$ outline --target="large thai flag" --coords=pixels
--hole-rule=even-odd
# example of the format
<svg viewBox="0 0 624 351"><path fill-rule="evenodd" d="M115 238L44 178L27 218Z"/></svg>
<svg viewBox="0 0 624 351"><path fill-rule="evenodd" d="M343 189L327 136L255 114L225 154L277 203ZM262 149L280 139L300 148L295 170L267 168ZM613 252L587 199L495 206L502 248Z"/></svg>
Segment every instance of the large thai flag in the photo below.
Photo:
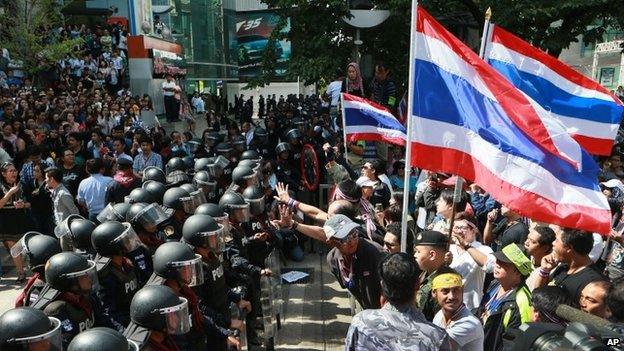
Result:
<svg viewBox="0 0 624 351"><path fill-rule="evenodd" d="M506 79L436 21L423 8L418 8L413 57L410 63L414 81L412 82L411 125L412 165L426 169L456 174L475 182L508 207L524 216L537 220L602 233L609 233L611 216L608 203L597 184L597 165L565 131L561 126L547 117L549 113L509 83Z"/></svg>
<svg viewBox="0 0 624 351"><path fill-rule="evenodd" d="M406 129L393 115L388 109L371 101L350 94L342 93L342 103L344 118L344 129L347 142L361 140L386 142L398 145L404 146L406 142Z"/></svg>
<svg viewBox="0 0 624 351"><path fill-rule="evenodd" d="M624 107L617 97L599 84L583 75L560 61L496 25L490 25L491 38L486 39L486 57L488 62L509 80L512 84L525 93L560 120L575 140L590 153L598 155L609 155L624 112Z"/></svg>

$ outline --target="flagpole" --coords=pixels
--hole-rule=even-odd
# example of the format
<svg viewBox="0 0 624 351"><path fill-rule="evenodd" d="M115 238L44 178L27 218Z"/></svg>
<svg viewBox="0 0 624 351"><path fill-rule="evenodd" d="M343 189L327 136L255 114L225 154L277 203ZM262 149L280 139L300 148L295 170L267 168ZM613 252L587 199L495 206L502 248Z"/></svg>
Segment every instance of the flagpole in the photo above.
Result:
<svg viewBox="0 0 624 351"><path fill-rule="evenodd" d="M344 97L343 99L344 93L340 93L341 114L343 135L344 149L344 154L345 162L349 163L348 162L348 157L347 159L348 153L347 143L346 136L346 131L345 114L345 110Z"/></svg>
<svg viewBox="0 0 624 351"><path fill-rule="evenodd" d="M412 11L410 25L410 41L409 64L408 94L407 105L408 112L407 115L407 126L406 149L405 158L406 156L406 164L404 170L403 204L402 205L403 213L408 213L409 205L409 195L412 160L412 148L411 141L412 137L413 119L412 117L414 113L415 107L413 103L414 99L413 91L415 79L414 64L416 45L415 41L418 4L418 0L412 0ZM407 237L408 233L407 218L403 218L401 222L401 252L407 252Z"/></svg>
<svg viewBox="0 0 624 351"><path fill-rule="evenodd" d="M479 56L483 59L485 60L485 56L488 42L490 39L490 30L491 32L490 20L492 15L492 11L490 7L489 6L487 10L486 10L484 18L485 18L482 37L481 41L480 46Z"/></svg>

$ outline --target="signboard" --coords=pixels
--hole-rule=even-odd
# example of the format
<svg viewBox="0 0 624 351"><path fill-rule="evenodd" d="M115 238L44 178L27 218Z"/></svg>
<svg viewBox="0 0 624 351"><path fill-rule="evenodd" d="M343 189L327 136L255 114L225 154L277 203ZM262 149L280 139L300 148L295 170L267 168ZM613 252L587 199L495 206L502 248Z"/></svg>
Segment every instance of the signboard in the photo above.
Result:
<svg viewBox="0 0 624 351"><path fill-rule="evenodd" d="M611 67L604 67L606 68L601 68L600 73L600 84L604 87L610 87L614 85L615 68Z"/></svg>
<svg viewBox="0 0 624 351"><path fill-rule="evenodd" d="M175 77L181 77L187 75L186 62L184 58L172 52L155 49L151 49L154 70L153 75L154 78L164 78L167 73L171 73Z"/></svg>
<svg viewBox="0 0 624 351"><path fill-rule="evenodd" d="M261 73L262 60L270 37L280 19L279 15L270 11L253 11L249 12L237 12L236 35L238 52L239 78L244 80L255 77ZM276 69L276 76L281 77L285 76L291 56L291 43L287 40L276 41L275 48L277 58ZM290 30L290 19L287 19L287 23L282 32L287 34Z"/></svg>
<svg viewBox="0 0 624 351"><path fill-rule="evenodd" d="M600 43L596 45L595 52L598 53L620 52L623 48L620 45L624 44L624 40L615 40L615 41Z"/></svg>

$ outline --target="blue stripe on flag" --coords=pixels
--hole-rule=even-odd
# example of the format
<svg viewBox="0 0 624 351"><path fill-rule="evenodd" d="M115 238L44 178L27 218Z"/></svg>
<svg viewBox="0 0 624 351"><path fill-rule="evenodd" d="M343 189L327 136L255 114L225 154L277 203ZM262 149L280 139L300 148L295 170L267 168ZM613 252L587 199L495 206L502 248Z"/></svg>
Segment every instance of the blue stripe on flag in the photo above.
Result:
<svg viewBox="0 0 624 351"><path fill-rule="evenodd" d="M488 59L489 64L502 74L516 87L528 95L547 110L559 115L603 123L618 124L622 116L623 108L614 102L610 102L602 99L581 97L569 93L546 79L524 71L522 71L512 64L492 59Z"/></svg>
<svg viewBox="0 0 624 351"><path fill-rule="evenodd" d="M414 113L420 117L458 125L470 130L505 152L539 164L565 183L589 189L594 189L595 181L586 175L598 172L594 160L584 152L582 162L585 175L580 174L570 164L543 150L540 146L535 144L511 121L498 103L484 96L464 79L441 69L436 65L427 61L417 60L415 66L417 70L413 101L415 108ZM440 131L425 131L429 133L436 133Z"/></svg>
<svg viewBox="0 0 624 351"><path fill-rule="evenodd" d="M398 122L395 118L391 118L385 115L379 114L373 110L369 110L358 108L353 108L347 107L345 110L345 126L353 126L362 125L379 127L401 131L406 132L405 127Z"/></svg>

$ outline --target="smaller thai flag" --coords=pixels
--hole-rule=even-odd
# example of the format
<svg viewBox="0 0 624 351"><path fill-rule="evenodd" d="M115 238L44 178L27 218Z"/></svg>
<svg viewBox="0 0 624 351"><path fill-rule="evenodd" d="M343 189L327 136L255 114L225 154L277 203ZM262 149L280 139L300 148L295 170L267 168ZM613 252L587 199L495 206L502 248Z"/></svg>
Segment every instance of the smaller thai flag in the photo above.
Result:
<svg viewBox="0 0 624 351"><path fill-rule="evenodd" d="M342 100L345 137L346 141L356 141L361 140L386 142L403 146L406 142L406 129L393 115L387 108L365 99L350 94L342 93Z"/></svg>

